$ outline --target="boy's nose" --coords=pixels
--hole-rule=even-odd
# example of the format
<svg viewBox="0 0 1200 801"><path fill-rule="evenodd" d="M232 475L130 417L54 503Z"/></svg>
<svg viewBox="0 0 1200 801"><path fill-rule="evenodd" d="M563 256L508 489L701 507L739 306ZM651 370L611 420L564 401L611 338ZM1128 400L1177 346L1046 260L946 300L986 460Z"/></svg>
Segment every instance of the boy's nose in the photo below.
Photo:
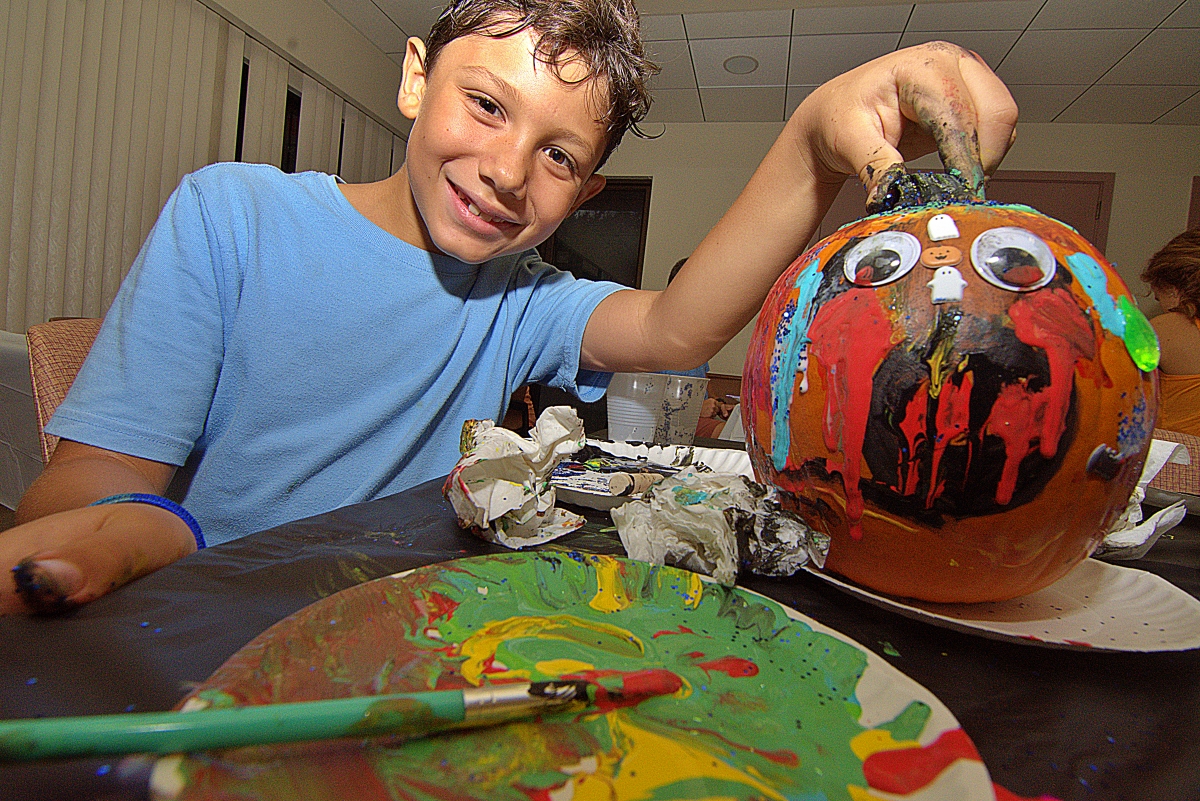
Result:
<svg viewBox="0 0 1200 801"><path fill-rule="evenodd" d="M487 183L493 186L496 192L512 196L518 199L524 199L529 168L528 161L519 147L505 143L496 147L485 157L480 159L480 176Z"/></svg>

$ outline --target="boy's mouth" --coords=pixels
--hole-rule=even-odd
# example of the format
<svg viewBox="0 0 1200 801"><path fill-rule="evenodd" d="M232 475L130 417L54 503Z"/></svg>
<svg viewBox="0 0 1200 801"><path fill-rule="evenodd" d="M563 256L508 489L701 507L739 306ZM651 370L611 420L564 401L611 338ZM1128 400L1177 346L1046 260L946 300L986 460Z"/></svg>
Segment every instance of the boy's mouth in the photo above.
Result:
<svg viewBox="0 0 1200 801"><path fill-rule="evenodd" d="M490 224L503 225L503 224L512 225L516 223L506 218L494 215L479 208L472 199L463 193L459 188L455 186L454 191L458 198L464 205L470 214Z"/></svg>

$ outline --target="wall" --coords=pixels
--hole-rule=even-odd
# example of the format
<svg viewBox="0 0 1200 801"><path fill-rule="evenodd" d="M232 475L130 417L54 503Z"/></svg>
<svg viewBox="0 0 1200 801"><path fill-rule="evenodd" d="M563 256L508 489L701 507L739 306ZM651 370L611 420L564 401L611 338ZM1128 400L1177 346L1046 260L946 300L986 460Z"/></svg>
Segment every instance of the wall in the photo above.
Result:
<svg viewBox="0 0 1200 801"><path fill-rule="evenodd" d="M285 4L272 0L201 0L207 5L236 23L239 27L268 44L290 62L301 68L387 126L405 134L412 125L398 111L396 104L401 68L347 22L322 0L290 0Z"/></svg>
<svg viewBox="0 0 1200 801"><path fill-rule="evenodd" d="M1142 297L1143 288L1137 276L1149 255L1186 226L1192 177L1200 174L1200 126L1021 124L1018 139L1003 164L1005 169L1104 172L1116 173L1107 253L1130 284L1147 314L1158 311L1152 298ZM648 289L665 287L668 271L678 258L688 255L733 201L783 126L779 123L697 123L650 126L650 133L663 132L657 139L640 139L628 135L603 171L610 175L648 175L654 178L643 282ZM709 362L712 372L740 375L751 330L749 326ZM918 166L937 166L936 158L918 161Z"/></svg>

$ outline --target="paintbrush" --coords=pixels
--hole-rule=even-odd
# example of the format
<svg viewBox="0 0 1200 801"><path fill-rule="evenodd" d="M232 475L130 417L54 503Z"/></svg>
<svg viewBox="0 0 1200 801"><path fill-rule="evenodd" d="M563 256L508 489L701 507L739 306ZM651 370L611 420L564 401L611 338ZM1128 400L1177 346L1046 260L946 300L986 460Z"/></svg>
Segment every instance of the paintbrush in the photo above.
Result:
<svg viewBox="0 0 1200 801"><path fill-rule="evenodd" d="M416 738L450 730L497 724L545 713L600 704L624 706L649 697L677 692L683 684L677 675L665 669L651 669L593 679L506 683L458 690L431 691L178 712L140 713L0 721L0 760L29 760L58 757L137 753L172 753L321 739L391 735Z"/></svg>

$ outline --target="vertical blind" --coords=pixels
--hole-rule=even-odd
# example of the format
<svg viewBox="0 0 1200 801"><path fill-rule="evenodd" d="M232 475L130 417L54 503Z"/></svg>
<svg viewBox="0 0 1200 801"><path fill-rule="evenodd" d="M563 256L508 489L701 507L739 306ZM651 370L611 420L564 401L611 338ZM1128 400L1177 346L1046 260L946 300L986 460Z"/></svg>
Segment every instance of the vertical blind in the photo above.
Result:
<svg viewBox="0 0 1200 801"><path fill-rule="evenodd" d="M18 332L54 316L103 316L168 195L183 175L210 163L236 158L240 122L242 160L281 165L289 76L302 93L296 168L337 172L340 155L343 175L349 181L376 181L389 175L403 149L403 140L197 0L19 0L0 3L0 306L3 329ZM244 119L239 117L246 69Z"/></svg>

